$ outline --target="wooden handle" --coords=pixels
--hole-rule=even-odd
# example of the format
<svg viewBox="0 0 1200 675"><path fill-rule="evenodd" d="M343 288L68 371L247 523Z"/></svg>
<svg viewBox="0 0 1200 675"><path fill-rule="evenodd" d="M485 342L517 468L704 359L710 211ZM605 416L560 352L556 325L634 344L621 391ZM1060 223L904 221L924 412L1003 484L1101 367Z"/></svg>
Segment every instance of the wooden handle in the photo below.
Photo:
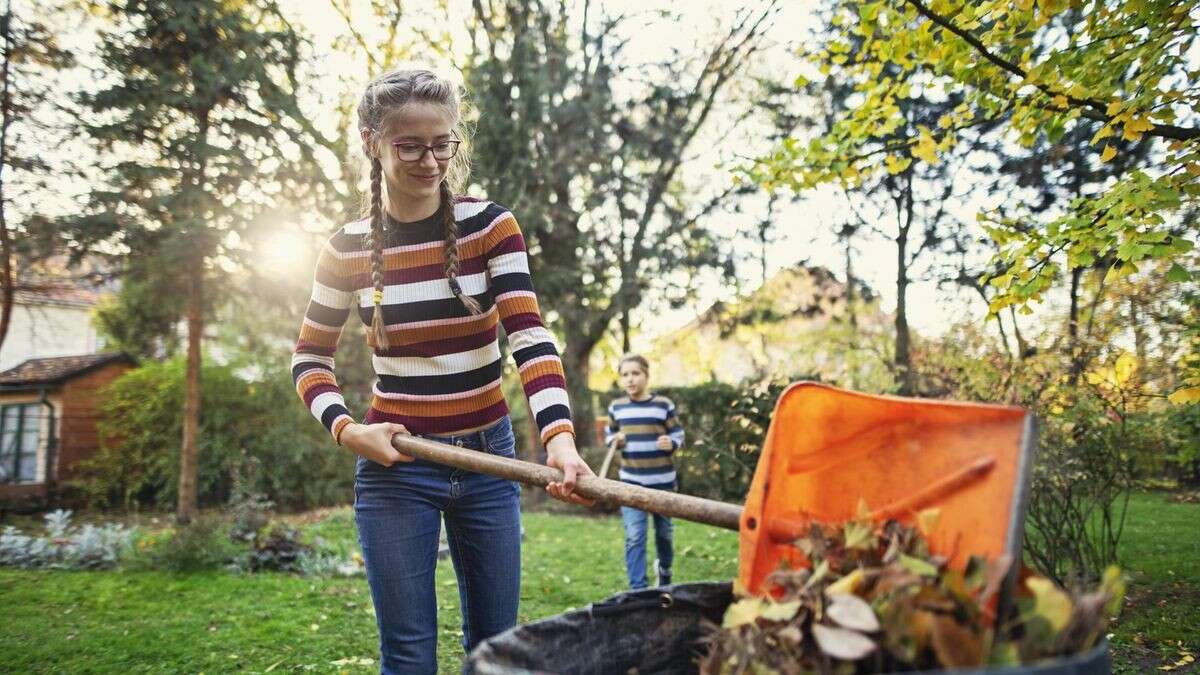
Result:
<svg viewBox="0 0 1200 675"><path fill-rule="evenodd" d="M578 476L574 493L589 499L631 507L654 513L737 531L742 511L742 506L681 494L676 492L649 488L593 476ZM450 445L411 435L396 434L391 442L399 452L422 460L544 488L548 483L562 481L563 475L560 470L534 463Z"/></svg>
<svg viewBox="0 0 1200 675"><path fill-rule="evenodd" d="M610 443L605 457L597 474L601 478L607 478L607 473L615 454L617 447L616 441Z"/></svg>

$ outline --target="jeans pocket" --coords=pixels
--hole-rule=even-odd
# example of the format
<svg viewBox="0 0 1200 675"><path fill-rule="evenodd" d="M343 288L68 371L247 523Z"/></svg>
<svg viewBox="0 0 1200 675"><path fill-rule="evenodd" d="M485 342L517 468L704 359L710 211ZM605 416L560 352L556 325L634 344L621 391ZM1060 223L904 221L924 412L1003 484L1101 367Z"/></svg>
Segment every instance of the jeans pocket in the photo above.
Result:
<svg viewBox="0 0 1200 675"><path fill-rule="evenodd" d="M491 454L512 458L516 456L515 439L510 419L506 417L499 422L495 427L485 432L487 451Z"/></svg>

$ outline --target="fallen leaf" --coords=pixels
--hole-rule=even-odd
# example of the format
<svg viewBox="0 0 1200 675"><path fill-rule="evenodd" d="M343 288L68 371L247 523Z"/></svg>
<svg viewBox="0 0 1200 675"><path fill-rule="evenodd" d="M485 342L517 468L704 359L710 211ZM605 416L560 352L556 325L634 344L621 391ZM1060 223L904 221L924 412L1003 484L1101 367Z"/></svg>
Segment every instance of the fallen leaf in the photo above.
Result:
<svg viewBox="0 0 1200 675"><path fill-rule="evenodd" d="M844 546L848 549L868 550L874 547L876 543L874 533L874 529L869 523L852 521L844 524Z"/></svg>
<svg viewBox="0 0 1200 675"><path fill-rule="evenodd" d="M841 594L854 593L858 589L865 577L865 575L862 569L856 569L828 586L825 590L825 595L830 596Z"/></svg>
<svg viewBox="0 0 1200 675"><path fill-rule="evenodd" d="M757 598L747 598L731 604L727 609L723 619L722 628L729 629L752 623L761 616L763 609L763 601Z"/></svg>
<svg viewBox="0 0 1200 675"><path fill-rule="evenodd" d="M983 652L982 642L979 636L961 625L950 616L940 615L934 620L931 643L942 667L953 668L978 666L982 664Z"/></svg>
<svg viewBox="0 0 1200 675"><path fill-rule="evenodd" d="M842 627L868 633L880 630L880 624L874 611L867 602L855 595L842 593L831 596L829 604L826 608L826 615Z"/></svg>
<svg viewBox="0 0 1200 675"><path fill-rule="evenodd" d="M1070 597L1050 580L1042 577L1032 577L1026 580L1026 585L1034 595L1035 601L1034 612L1045 619L1056 633L1065 628L1072 615L1073 607Z"/></svg>
<svg viewBox="0 0 1200 675"><path fill-rule="evenodd" d="M814 623L812 627L813 636L822 652L831 657L851 661L861 659L872 653L876 648L875 643L864 635L848 629L832 627Z"/></svg>
<svg viewBox="0 0 1200 675"><path fill-rule="evenodd" d="M900 553L899 562L901 566L909 571L919 575L928 576L937 576L937 568L927 561Z"/></svg>
<svg viewBox="0 0 1200 675"><path fill-rule="evenodd" d="M935 528L940 518L940 508L928 508L917 513L916 519L918 527L922 535L929 537Z"/></svg>
<svg viewBox="0 0 1200 675"><path fill-rule="evenodd" d="M762 610L760 615L763 619L780 622L792 619L800 609L801 603L799 600L781 603L775 602L768 602L766 607Z"/></svg>

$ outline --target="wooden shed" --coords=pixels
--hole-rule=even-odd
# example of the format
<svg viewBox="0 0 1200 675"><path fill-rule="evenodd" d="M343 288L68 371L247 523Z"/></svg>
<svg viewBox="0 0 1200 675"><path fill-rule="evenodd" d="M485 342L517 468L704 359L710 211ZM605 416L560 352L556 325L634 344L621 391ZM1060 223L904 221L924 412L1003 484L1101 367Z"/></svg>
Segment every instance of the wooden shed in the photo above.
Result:
<svg viewBox="0 0 1200 675"><path fill-rule="evenodd" d="M70 478L75 464L95 453L99 446L96 424L98 418L99 390L136 365L135 359L126 354L118 352L30 359L0 374L0 501L8 503L30 501L43 503L57 496L57 487Z"/></svg>

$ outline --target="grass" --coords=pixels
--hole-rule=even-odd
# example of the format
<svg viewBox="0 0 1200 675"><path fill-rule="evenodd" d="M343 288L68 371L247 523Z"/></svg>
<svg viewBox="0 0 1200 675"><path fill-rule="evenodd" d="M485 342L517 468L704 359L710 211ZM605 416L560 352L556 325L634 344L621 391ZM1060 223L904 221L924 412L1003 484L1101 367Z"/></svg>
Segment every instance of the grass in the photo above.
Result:
<svg viewBox="0 0 1200 675"><path fill-rule="evenodd" d="M369 594L363 578L308 578L272 573L245 576L211 573L180 575L149 571L72 572L1 569L0 598L6 628L0 632L0 672L131 673L317 672L377 672L375 627ZM1138 494L1133 499L1121 553L1132 580L1129 606L1113 631L1117 672L1147 672L1178 661L1181 651L1200 652L1200 504L1175 504L1162 494ZM568 611L625 589L619 518L600 518L527 512L520 621L525 622ZM737 573L737 534L677 521L675 581L730 579ZM458 598L449 561L438 564L440 671L458 673L461 662ZM354 550L354 536L349 509L337 509L302 523L311 532L344 551Z"/></svg>
<svg viewBox="0 0 1200 675"><path fill-rule="evenodd" d="M215 573L178 575L139 571L73 572L0 569L0 599L6 627L0 633L0 672L108 673L341 672L378 672L376 630L368 588L363 578L309 578L271 573L243 576ZM566 611L624 590L623 543L619 519L526 513L520 622L526 622ZM675 580L730 579L736 572L737 534L679 521ZM440 672L458 673L463 658L458 597L452 568L447 560L438 564ZM353 547L354 535L349 509L339 509L307 527L335 548Z"/></svg>
<svg viewBox="0 0 1200 675"><path fill-rule="evenodd" d="M1132 496L1119 552L1120 562L1130 578L1126 605L1113 631L1114 671L1120 673L1156 672L1160 666L1171 666L1188 653L1200 660L1200 504L1175 503L1167 493L1140 493ZM1173 672L1200 672L1200 665L1194 664Z"/></svg>

